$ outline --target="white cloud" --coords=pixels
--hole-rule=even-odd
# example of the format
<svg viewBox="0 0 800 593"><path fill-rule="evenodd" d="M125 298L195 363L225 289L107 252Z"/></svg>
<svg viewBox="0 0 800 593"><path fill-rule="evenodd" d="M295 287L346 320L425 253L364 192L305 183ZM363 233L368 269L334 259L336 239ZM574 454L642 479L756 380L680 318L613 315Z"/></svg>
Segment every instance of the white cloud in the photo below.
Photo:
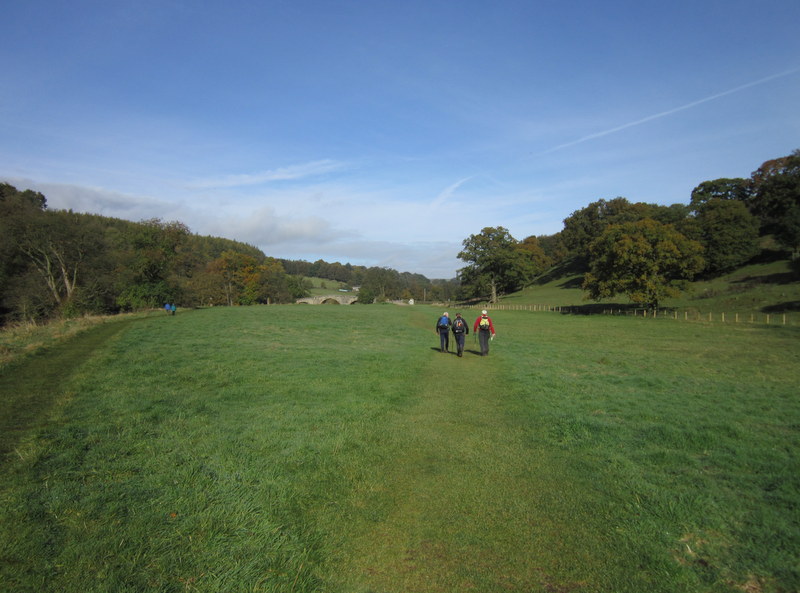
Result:
<svg viewBox="0 0 800 593"><path fill-rule="evenodd" d="M22 178L4 178L7 182L21 190L30 189L41 192L46 198L48 208L68 210L136 221L154 218L172 219L179 214L181 207L177 204L162 200L126 194L101 188L55 183L39 182Z"/></svg>
<svg viewBox="0 0 800 593"><path fill-rule="evenodd" d="M304 203L306 207L279 212L272 206L251 207L241 204L212 208L185 205L95 188L53 183L38 183L28 179L7 177L2 179L20 189L31 189L44 193L50 209L66 209L135 221L157 218L181 221L197 234L229 238L256 246L269 256L286 258L348 262L356 265L389 267L402 272L420 273L430 278L451 278L459 264L455 257L461 243L444 240L421 240L437 237L433 217L418 219L416 210L400 200L377 200L374 194L353 192L352 199L345 188L330 189L314 188L305 192L295 192L284 201L288 204Z"/></svg>
<svg viewBox="0 0 800 593"><path fill-rule="evenodd" d="M348 241L336 241L322 245L315 243L294 243L285 246L275 245L269 251L269 255L289 259L303 259L309 261L320 259L330 262L336 261L371 267L387 267L402 272L419 273L431 279L449 279L455 277L455 271L464 265L455 257L461 247L459 242L438 241L399 242L388 241L352 240Z"/></svg>
<svg viewBox="0 0 800 593"><path fill-rule="evenodd" d="M261 247L269 253L269 247L295 245L310 242L320 246L342 238L352 236L352 233L336 230L329 222L318 216L292 217L278 215L272 207L266 206L250 211L241 211L238 215L221 218L209 216L206 212L202 233L232 238Z"/></svg>

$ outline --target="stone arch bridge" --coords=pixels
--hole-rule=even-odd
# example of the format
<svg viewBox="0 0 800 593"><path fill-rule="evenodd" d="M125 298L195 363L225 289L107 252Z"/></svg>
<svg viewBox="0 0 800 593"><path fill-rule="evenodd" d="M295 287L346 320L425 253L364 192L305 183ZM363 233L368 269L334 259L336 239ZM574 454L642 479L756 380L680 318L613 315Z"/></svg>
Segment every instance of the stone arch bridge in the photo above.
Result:
<svg viewBox="0 0 800 593"><path fill-rule="evenodd" d="M329 295L315 296L298 299L297 298L296 303L318 304L335 304L350 305L357 301L358 297L356 295L346 294L331 294Z"/></svg>

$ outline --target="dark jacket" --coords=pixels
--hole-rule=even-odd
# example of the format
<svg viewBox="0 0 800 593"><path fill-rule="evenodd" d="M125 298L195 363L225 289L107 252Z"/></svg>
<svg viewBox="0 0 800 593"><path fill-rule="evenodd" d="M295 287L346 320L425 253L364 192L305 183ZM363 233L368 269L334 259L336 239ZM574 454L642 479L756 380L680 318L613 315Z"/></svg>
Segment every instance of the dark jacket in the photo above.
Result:
<svg viewBox="0 0 800 593"><path fill-rule="evenodd" d="M451 329L454 334L463 333L468 336L469 330L468 324L461 316L456 316L452 323ZM456 327L457 323L459 320L463 323L460 329Z"/></svg>

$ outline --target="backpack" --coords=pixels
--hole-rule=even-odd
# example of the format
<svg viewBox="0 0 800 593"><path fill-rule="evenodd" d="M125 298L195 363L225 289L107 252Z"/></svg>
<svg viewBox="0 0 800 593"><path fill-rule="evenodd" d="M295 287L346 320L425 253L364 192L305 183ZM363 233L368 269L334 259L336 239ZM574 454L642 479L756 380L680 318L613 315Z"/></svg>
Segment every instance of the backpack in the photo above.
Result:
<svg viewBox="0 0 800 593"><path fill-rule="evenodd" d="M445 329L449 328L449 318L445 316L441 316L443 317L440 317L437 325L439 329Z"/></svg>
<svg viewBox="0 0 800 593"><path fill-rule="evenodd" d="M490 330L490 325L488 317L482 317L479 323L479 328L483 330Z"/></svg>
<svg viewBox="0 0 800 593"><path fill-rule="evenodd" d="M456 318L454 322L453 323L453 332L456 333L460 333L464 332L465 328L465 326L464 322L462 318Z"/></svg>

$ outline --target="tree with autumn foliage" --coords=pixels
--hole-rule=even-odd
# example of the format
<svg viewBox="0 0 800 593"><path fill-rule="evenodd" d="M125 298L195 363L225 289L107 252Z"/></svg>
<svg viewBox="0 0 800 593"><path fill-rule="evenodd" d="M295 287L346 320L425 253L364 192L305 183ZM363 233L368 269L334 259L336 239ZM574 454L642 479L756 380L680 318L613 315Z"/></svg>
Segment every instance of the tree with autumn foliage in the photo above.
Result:
<svg viewBox="0 0 800 593"><path fill-rule="evenodd" d="M285 273L280 262L273 258L259 258L229 249L208 264L195 290L200 293L201 304L220 304L229 306L242 305L265 304L279 302L290 302L291 296Z"/></svg>
<svg viewBox="0 0 800 593"><path fill-rule="evenodd" d="M584 278L583 288L588 291L590 299L599 300L624 293L634 303L656 309L664 298L679 295L693 277L704 268L703 246L697 241L688 239L676 230L674 226L662 224L651 219L644 219L635 222L612 225L590 244L590 270Z"/></svg>

